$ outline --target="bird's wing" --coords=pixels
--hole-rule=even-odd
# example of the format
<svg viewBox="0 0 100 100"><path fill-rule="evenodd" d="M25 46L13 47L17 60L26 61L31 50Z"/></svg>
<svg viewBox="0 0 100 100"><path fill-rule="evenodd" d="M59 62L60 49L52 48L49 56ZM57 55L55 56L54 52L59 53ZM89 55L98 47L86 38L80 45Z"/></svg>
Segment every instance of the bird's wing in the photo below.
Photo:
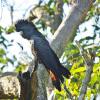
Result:
<svg viewBox="0 0 100 100"><path fill-rule="evenodd" d="M51 70L55 70L53 69L57 70L57 63L54 56L54 53L51 48L48 42L47 40L46 42L46 40L39 37L34 37L34 46L35 50L37 53L38 58L40 59L45 66Z"/></svg>
<svg viewBox="0 0 100 100"><path fill-rule="evenodd" d="M40 61L45 65L46 69L52 71L57 77L58 78L62 81L63 81L63 79L61 75L60 74L60 69L59 71L58 66L55 56L55 54L51 48L48 42L49 41L47 41L44 39L40 37L34 37L34 47L37 53L37 56Z"/></svg>

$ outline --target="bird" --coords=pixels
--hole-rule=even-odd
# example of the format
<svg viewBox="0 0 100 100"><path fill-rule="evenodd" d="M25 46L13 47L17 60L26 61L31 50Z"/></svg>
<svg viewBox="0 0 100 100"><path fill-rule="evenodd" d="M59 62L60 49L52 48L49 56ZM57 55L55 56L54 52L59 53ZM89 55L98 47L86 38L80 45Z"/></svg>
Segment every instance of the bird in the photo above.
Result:
<svg viewBox="0 0 100 100"><path fill-rule="evenodd" d="M70 78L71 74L69 70L62 65L59 60L59 59L56 54L51 47L49 43L45 37L43 36L41 32L39 32L35 25L34 26L33 22L27 20L22 19L18 20L15 24L15 28L17 32L21 32L21 36L25 39L30 40L28 41L32 40L34 41L34 50L32 51L33 53L35 49L35 53L37 57L38 61L39 61L44 65L46 69L49 74L50 77L52 81L52 83L57 90L61 91L61 85L64 81L64 77L69 78Z"/></svg>

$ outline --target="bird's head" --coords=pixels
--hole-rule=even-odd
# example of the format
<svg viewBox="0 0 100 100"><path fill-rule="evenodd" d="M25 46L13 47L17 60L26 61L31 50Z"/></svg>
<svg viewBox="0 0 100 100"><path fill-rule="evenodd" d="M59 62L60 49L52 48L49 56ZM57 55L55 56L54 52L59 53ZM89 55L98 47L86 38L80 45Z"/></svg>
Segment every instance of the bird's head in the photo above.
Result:
<svg viewBox="0 0 100 100"><path fill-rule="evenodd" d="M34 24L33 23L26 20L20 20L16 22L15 27L17 32L23 32L21 34L23 38L30 40L32 36L37 30Z"/></svg>

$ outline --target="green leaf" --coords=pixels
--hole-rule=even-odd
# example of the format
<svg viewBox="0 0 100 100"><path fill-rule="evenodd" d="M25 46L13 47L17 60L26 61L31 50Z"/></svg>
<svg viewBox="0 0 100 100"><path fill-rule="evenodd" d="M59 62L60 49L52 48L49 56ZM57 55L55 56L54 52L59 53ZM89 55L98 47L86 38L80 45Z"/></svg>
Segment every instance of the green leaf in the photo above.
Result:
<svg viewBox="0 0 100 100"><path fill-rule="evenodd" d="M97 74L95 73L96 74L92 74L91 79L92 79L90 83L90 85L92 85L93 86L97 80Z"/></svg>
<svg viewBox="0 0 100 100"><path fill-rule="evenodd" d="M68 0L63 0L64 3L68 3Z"/></svg>
<svg viewBox="0 0 100 100"><path fill-rule="evenodd" d="M6 64L8 61L8 60L1 57L0 58L0 63Z"/></svg>
<svg viewBox="0 0 100 100"><path fill-rule="evenodd" d="M6 54L4 50L5 49L0 49L0 56L1 56Z"/></svg>
<svg viewBox="0 0 100 100"><path fill-rule="evenodd" d="M55 100L65 100L64 97L65 99L65 94L67 93L60 91L62 92L60 92L56 90L55 92L56 96L55 94Z"/></svg>
<svg viewBox="0 0 100 100"><path fill-rule="evenodd" d="M90 100L91 96L91 89L87 89L87 96L88 100Z"/></svg>
<svg viewBox="0 0 100 100"><path fill-rule="evenodd" d="M3 31L4 29L1 25L0 28L0 35Z"/></svg>
<svg viewBox="0 0 100 100"><path fill-rule="evenodd" d="M9 34L10 33L11 33L15 31L15 27L14 26L10 26L7 30L6 32Z"/></svg>
<svg viewBox="0 0 100 100"><path fill-rule="evenodd" d="M100 70L100 63L96 63L98 64L94 64L93 71L95 73L97 73L98 70Z"/></svg>
<svg viewBox="0 0 100 100"><path fill-rule="evenodd" d="M15 70L16 72L23 71L26 69L26 65L22 64L21 64L17 66Z"/></svg>
<svg viewBox="0 0 100 100"><path fill-rule="evenodd" d="M82 67L72 70L71 71L73 74L81 72L83 72L87 69L85 67Z"/></svg>

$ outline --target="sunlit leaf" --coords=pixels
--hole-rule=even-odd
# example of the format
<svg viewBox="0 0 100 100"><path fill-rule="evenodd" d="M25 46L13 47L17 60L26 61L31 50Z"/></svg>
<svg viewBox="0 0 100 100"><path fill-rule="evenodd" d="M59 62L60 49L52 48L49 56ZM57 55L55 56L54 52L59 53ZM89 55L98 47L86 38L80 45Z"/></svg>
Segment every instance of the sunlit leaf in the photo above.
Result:
<svg viewBox="0 0 100 100"><path fill-rule="evenodd" d="M1 57L0 58L0 63L6 64L8 60Z"/></svg>
<svg viewBox="0 0 100 100"><path fill-rule="evenodd" d="M91 78L92 80L90 82L91 85L93 86L97 80L97 74L92 74Z"/></svg>
<svg viewBox="0 0 100 100"><path fill-rule="evenodd" d="M15 31L15 27L14 26L10 26L6 31L8 34L14 32Z"/></svg>
<svg viewBox="0 0 100 100"><path fill-rule="evenodd" d="M72 70L71 71L73 74L81 72L83 72L87 69L85 67L82 67Z"/></svg>
<svg viewBox="0 0 100 100"><path fill-rule="evenodd" d="M93 71L95 73L98 71L96 70L100 70L100 63L96 63L98 64L94 64Z"/></svg>
<svg viewBox="0 0 100 100"><path fill-rule="evenodd" d="M26 69L26 65L21 64L17 66L15 70L17 72L23 71L22 72Z"/></svg>
<svg viewBox="0 0 100 100"><path fill-rule="evenodd" d="M68 0L63 0L64 3L68 3Z"/></svg>
<svg viewBox="0 0 100 100"><path fill-rule="evenodd" d="M4 55L5 53L4 49L0 49L0 56Z"/></svg>
<svg viewBox="0 0 100 100"><path fill-rule="evenodd" d="M87 96L88 100L90 100L91 96L91 89L87 89Z"/></svg>

